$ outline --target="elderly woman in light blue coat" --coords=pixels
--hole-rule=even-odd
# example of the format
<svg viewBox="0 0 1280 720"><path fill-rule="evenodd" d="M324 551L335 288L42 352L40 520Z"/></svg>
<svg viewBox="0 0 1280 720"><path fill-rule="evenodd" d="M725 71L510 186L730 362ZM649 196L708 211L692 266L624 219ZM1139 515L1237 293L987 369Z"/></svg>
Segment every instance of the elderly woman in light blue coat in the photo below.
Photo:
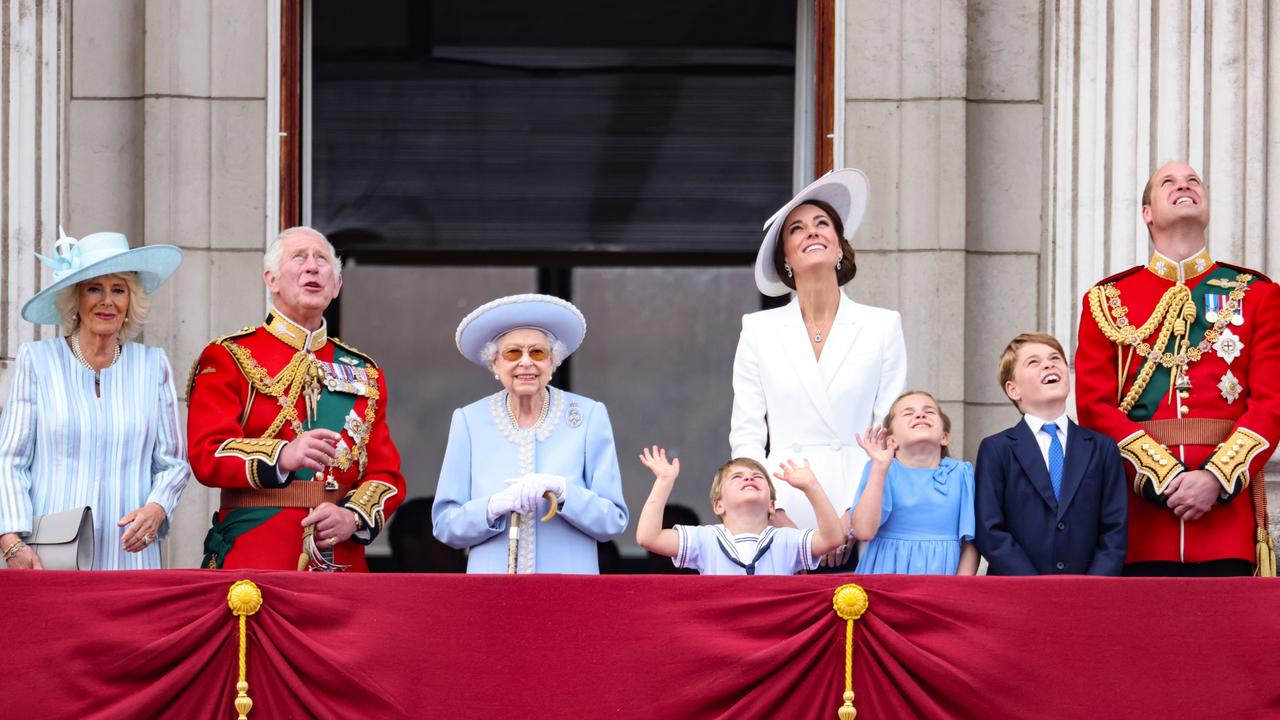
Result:
<svg viewBox="0 0 1280 720"><path fill-rule="evenodd" d="M434 535L450 546L469 549L468 573L598 573L596 542L608 541L625 530L628 521L612 430L604 404L548 385L555 368L580 345L585 334L585 319L574 305L552 296L529 294L499 298L478 308L461 321L455 339L461 354L492 373L504 388L454 412L433 509Z"/></svg>

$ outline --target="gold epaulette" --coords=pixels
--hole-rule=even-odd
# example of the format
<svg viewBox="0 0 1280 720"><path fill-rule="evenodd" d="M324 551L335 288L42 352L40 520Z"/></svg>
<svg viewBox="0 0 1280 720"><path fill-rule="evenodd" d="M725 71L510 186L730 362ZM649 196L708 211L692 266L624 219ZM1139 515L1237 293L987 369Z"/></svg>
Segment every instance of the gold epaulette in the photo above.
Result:
<svg viewBox="0 0 1280 720"><path fill-rule="evenodd" d="M214 345L224 345L230 340L251 334L256 331L257 327L245 327L239 331L216 338L210 341L206 347ZM189 403L195 380L199 370L199 357L198 355L191 368L186 387L186 394L188 403Z"/></svg>
<svg viewBox="0 0 1280 720"><path fill-rule="evenodd" d="M361 358L371 367L378 368L377 364L369 355L349 344L343 342L337 338L330 336L329 341L349 352Z"/></svg>
<svg viewBox="0 0 1280 720"><path fill-rule="evenodd" d="M1141 494L1143 484L1150 481L1156 494L1162 494L1177 473L1185 469L1181 462L1163 445L1158 442L1144 431L1140 430L1119 442L1118 448L1122 457L1134 465L1135 471L1134 491Z"/></svg>
<svg viewBox="0 0 1280 720"><path fill-rule="evenodd" d="M228 341L255 333L258 328L254 326L246 326L240 330L223 336L218 337L212 340L209 344L224 344Z"/></svg>
<svg viewBox="0 0 1280 720"><path fill-rule="evenodd" d="M1217 449L1204 468L1216 477L1226 493L1235 494L1237 482L1243 482L1244 487L1248 487L1250 479L1248 469L1253 459L1256 455L1269 447L1269 443L1260 435L1243 427L1238 427Z"/></svg>

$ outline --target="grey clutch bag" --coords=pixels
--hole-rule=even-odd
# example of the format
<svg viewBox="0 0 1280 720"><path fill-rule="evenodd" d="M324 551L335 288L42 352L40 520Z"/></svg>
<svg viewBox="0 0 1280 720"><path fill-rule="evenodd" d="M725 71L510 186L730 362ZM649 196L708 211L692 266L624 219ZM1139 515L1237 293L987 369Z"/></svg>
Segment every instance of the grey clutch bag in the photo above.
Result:
<svg viewBox="0 0 1280 720"><path fill-rule="evenodd" d="M94 531L91 507L83 506L59 512L33 517L32 530L24 542L36 552L44 568L50 570L91 570L94 557Z"/></svg>

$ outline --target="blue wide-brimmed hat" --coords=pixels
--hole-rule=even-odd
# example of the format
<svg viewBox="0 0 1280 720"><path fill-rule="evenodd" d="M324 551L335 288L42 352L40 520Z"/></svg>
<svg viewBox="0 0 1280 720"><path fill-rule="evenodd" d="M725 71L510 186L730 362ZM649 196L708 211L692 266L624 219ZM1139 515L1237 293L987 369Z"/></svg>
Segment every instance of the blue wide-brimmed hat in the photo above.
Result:
<svg viewBox="0 0 1280 720"><path fill-rule="evenodd" d="M151 295L179 268L183 255L182 249L172 245L153 245L130 249L126 235L114 232L97 232L80 239L65 236L59 227L60 238L55 242L55 256L51 258L36 254L37 258L52 269L53 282L25 303L20 313L24 319L35 324L57 325L61 321L53 300L59 291L91 278L128 272L135 273L144 292Z"/></svg>
<svg viewBox="0 0 1280 720"><path fill-rule="evenodd" d="M765 234L755 262L755 281L760 292L769 296L782 296L792 291L781 280L774 265L774 250L779 233L779 227L793 209L811 200L823 201L830 205L840 217L843 224L843 238L849 242L862 222L868 196L868 181L866 175L859 170L850 168L831 171L805 188L767 220L764 225Z"/></svg>
<svg viewBox="0 0 1280 720"><path fill-rule="evenodd" d="M567 355L573 353L581 344L585 336L586 324L584 316L572 303L556 297L542 294L518 294L495 299L480 306L463 318L456 331L455 342L462 355L474 363L485 368L489 367L481 353L485 345L512 330L524 328L538 329L550 333L566 347Z"/></svg>

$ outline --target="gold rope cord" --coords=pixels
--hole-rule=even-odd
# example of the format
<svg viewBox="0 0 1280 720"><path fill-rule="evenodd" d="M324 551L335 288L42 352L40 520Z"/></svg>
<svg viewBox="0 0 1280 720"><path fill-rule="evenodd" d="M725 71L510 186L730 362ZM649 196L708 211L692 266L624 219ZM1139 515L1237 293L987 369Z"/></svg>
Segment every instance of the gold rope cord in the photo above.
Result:
<svg viewBox="0 0 1280 720"><path fill-rule="evenodd" d="M855 621L863 615L868 607L868 598L864 589L858 585L850 583L843 585L836 589L833 599L833 608L837 615L847 621L845 641L845 689L843 695L843 704L838 710L838 720L855 720L857 712L853 704L855 697L852 684L853 641Z"/></svg>
<svg viewBox="0 0 1280 720"><path fill-rule="evenodd" d="M251 581L246 579L233 583L228 592L227 601L232 613L238 618L239 641L238 662L238 681L235 686L237 693L233 706L238 714L238 720L246 720L253 706L253 702L248 693L246 652L247 653L246 625L248 616L256 613L262 605L262 595L260 589Z"/></svg>
<svg viewBox="0 0 1280 720"><path fill-rule="evenodd" d="M1203 340L1193 348L1189 343L1190 329L1196 318L1197 309L1189 288L1179 283L1167 290L1146 322L1136 329L1125 319L1129 309L1121 304L1119 290L1112 284L1096 286L1088 292L1088 301L1091 314L1104 337L1119 345L1130 345L1130 358L1135 351L1145 360L1132 389L1119 402L1119 409L1126 413L1130 411L1147 385L1157 365L1172 369L1170 393L1189 364L1198 360L1221 336L1222 330L1240 304L1253 276L1248 274L1238 274L1234 282L1223 281L1220 285L1231 290L1220 317L1205 333ZM1154 347L1143 341L1158 324L1161 329ZM1171 334L1179 338L1174 353L1164 352ZM1122 384L1128 369L1128 360L1117 380ZM1110 315L1104 308L1104 304L1110 308Z"/></svg>
<svg viewBox="0 0 1280 720"><path fill-rule="evenodd" d="M247 349L233 342L226 342L225 345L254 388L262 394L279 399L282 408L272 425L260 436L266 438L274 438L286 421L291 423L298 420L296 404L307 378L318 379L321 374L307 354L299 351L277 377L272 379L264 368L255 360Z"/></svg>

